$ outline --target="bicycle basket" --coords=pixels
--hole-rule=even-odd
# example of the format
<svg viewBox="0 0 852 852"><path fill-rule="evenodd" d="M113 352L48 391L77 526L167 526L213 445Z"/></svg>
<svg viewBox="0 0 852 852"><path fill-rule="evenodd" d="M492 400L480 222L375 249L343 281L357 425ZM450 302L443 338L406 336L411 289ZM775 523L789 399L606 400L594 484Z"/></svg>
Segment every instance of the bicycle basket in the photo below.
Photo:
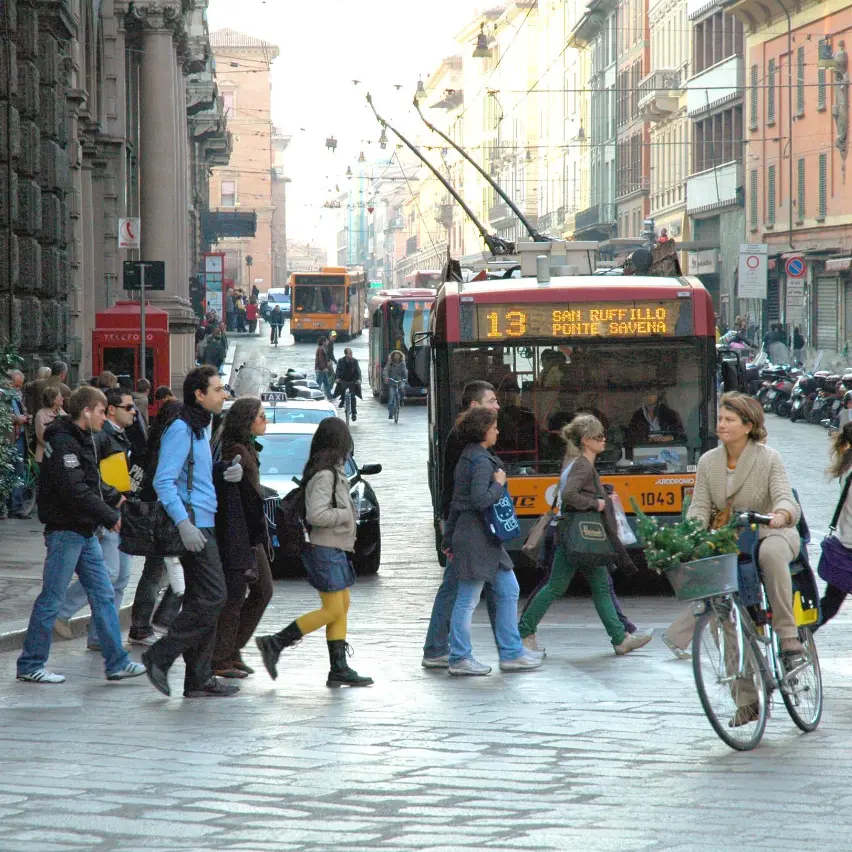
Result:
<svg viewBox="0 0 852 852"><path fill-rule="evenodd" d="M677 568L665 572L677 599L684 602L703 599L737 592L739 587L738 577L737 554L727 554L719 556L701 559L683 563Z"/></svg>

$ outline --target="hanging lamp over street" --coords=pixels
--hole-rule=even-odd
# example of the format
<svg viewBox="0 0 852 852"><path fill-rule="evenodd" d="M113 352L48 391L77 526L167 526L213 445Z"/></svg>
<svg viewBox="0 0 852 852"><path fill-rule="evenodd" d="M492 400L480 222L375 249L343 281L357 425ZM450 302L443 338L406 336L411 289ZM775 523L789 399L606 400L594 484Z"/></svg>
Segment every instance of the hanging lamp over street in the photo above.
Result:
<svg viewBox="0 0 852 852"><path fill-rule="evenodd" d="M414 97L415 102L419 103L423 101L427 96L427 95L422 78L418 80L417 86Z"/></svg>
<svg viewBox="0 0 852 852"><path fill-rule="evenodd" d="M487 59L491 58L492 52L488 45L488 39L484 31L484 22L481 26L480 32L477 36L476 45L473 55L474 58L482 58Z"/></svg>

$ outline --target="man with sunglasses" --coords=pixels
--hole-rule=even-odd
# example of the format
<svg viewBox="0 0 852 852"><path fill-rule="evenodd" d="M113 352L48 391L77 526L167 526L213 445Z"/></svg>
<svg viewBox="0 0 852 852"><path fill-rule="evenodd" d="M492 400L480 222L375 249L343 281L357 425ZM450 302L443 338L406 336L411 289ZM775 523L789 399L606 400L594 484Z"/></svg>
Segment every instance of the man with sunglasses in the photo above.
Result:
<svg viewBox="0 0 852 852"><path fill-rule="evenodd" d="M134 466L132 459L133 452L126 431L135 421L137 410L131 392L116 386L106 391L107 407L104 425L96 440L102 478L104 482L115 487L127 497L134 491L134 478L129 475ZM120 533L106 529L99 538L110 581L113 583L116 612L120 613L125 589L129 581L133 557L119 550ZM73 638L69 621L87 602L86 591L78 581L70 585L60 609L54 628L57 634L66 639ZM90 620L88 632L87 649L99 652L101 647L94 621ZM110 481L116 470L120 471L116 480ZM125 460L115 459L116 455L122 455Z"/></svg>

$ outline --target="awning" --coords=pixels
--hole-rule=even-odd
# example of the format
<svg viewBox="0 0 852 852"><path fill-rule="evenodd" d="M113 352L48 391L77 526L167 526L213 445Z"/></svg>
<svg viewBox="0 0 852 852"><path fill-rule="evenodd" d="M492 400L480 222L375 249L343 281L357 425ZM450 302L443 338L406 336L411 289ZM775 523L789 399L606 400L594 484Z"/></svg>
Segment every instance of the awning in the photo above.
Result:
<svg viewBox="0 0 852 852"><path fill-rule="evenodd" d="M852 256L845 257L831 258L825 260L825 272L849 270L852 265Z"/></svg>

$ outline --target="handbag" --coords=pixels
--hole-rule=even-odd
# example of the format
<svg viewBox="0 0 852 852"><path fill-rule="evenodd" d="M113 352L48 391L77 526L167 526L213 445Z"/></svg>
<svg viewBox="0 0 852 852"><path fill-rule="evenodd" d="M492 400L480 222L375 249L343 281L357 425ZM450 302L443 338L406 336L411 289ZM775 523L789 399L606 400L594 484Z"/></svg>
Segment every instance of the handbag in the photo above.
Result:
<svg viewBox="0 0 852 852"><path fill-rule="evenodd" d="M514 504L507 485L504 484L501 498L484 512L485 523L489 530L501 543L515 539L520 535L520 526L514 508Z"/></svg>
<svg viewBox="0 0 852 852"><path fill-rule="evenodd" d="M581 567L596 567L610 564L616 561L615 549L609 538L603 513L594 511L587 512L564 512L557 526L559 542L571 562Z"/></svg>
<svg viewBox="0 0 852 852"><path fill-rule="evenodd" d="M556 494L549 510L543 515L538 518L528 534L521 549L530 559L536 559L540 551L542 543L549 527L556 515L556 507L559 496L559 490L557 486Z"/></svg>
<svg viewBox="0 0 852 852"><path fill-rule="evenodd" d="M829 533L823 540L821 544L822 552L817 569L819 576L829 584L846 592L852 592L852 551L841 543L834 534L844 504L847 498L852 482L852 473L846 481L829 527Z"/></svg>
<svg viewBox="0 0 852 852"><path fill-rule="evenodd" d="M147 502L143 501L128 500L121 507L121 529L119 549L123 552L132 555L148 557L182 557L187 553L176 525L172 520L159 500ZM191 505L191 495L193 487L194 447L191 438L188 462L186 508L190 519L194 524L194 516Z"/></svg>

